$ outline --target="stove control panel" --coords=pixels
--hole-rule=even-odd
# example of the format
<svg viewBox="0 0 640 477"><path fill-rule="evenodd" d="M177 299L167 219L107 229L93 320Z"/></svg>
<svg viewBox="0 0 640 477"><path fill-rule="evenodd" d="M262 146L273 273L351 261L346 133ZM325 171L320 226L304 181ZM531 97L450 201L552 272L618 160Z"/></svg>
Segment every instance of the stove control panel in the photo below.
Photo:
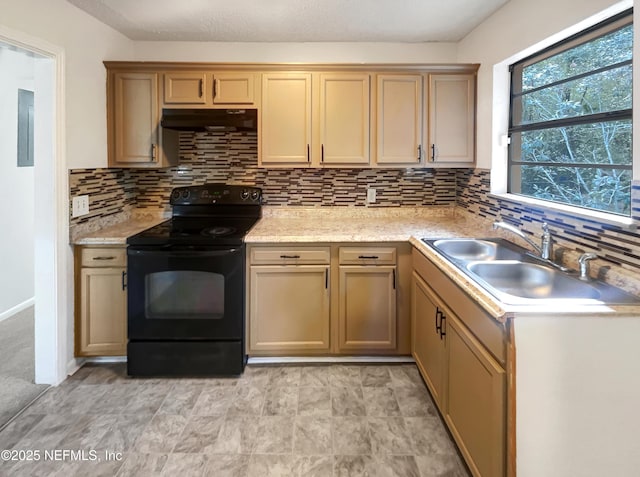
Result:
<svg viewBox="0 0 640 477"><path fill-rule="evenodd" d="M231 205L257 205L261 204L262 198L262 189L252 186L217 184L205 184L198 186L190 186L174 188L171 193L170 200L170 205L210 205L214 204Z"/></svg>

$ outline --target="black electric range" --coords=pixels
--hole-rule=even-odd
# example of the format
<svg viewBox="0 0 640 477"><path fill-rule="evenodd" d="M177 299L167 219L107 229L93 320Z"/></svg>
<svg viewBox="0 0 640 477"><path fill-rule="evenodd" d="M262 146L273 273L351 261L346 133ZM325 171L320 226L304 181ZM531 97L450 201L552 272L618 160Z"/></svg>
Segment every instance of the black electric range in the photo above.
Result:
<svg viewBox="0 0 640 477"><path fill-rule="evenodd" d="M244 348L245 304L245 255L244 236L261 216L261 190L255 187L219 184L175 188L171 193L172 219L128 238L128 373L132 376L171 376L234 375L243 372L246 356Z"/></svg>

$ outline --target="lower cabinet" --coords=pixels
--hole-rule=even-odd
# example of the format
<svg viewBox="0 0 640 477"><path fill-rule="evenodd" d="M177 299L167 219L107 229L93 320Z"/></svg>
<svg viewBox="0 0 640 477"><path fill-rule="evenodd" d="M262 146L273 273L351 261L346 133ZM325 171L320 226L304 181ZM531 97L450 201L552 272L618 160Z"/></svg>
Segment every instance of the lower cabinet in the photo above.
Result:
<svg viewBox="0 0 640 477"><path fill-rule="evenodd" d="M273 351L328 352L330 344L329 315L330 310L328 281L329 265L282 265L278 266L251 266L251 284L249 321L250 331L250 349L257 351Z"/></svg>
<svg viewBox="0 0 640 477"><path fill-rule="evenodd" d="M127 301L126 282L126 247L110 248L102 247L98 248L78 247L76 251L77 275L76 288L76 356L121 356L126 354Z"/></svg>
<svg viewBox="0 0 640 477"><path fill-rule="evenodd" d="M248 340L248 353L253 356L323 354L409 354L409 280L411 258L409 246L362 246L333 244L323 247L288 245L249 245L248 250Z"/></svg>
<svg viewBox="0 0 640 477"><path fill-rule="evenodd" d="M420 371L464 458L474 477L500 477L506 474L506 375L505 371L506 333L493 319L482 312L475 303L461 289L419 252L414 250L413 256L414 271L412 279L412 353Z"/></svg>

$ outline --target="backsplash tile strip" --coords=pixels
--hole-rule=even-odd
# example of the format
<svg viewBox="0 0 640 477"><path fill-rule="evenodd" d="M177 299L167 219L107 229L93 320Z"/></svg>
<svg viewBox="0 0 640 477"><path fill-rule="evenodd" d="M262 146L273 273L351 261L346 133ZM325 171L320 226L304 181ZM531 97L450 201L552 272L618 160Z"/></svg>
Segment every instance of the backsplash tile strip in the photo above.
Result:
<svg viewBox="0 0 640 477"><path fill-rule="evenodd" d="M580 252L594 251L602 258L614 264L635 272L640 272L640 232L586 218L574 217L568 214L523 205L519 203L490 196L490 172L486 170L461 169L457 171L457 184L456 189L457 205L477 215L493 220L503 219L531 233L537 238L539 235L542 222L548 222L558 245ZM640 184L634 182L635 200L640 201ZM636 209L633 218L640 218L640 210Z"/></svg>

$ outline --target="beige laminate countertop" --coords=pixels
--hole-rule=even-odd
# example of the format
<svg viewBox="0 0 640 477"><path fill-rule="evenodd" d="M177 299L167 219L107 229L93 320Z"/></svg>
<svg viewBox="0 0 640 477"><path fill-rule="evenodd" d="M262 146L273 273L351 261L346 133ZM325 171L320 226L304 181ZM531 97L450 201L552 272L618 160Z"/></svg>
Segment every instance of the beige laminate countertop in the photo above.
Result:
<svg viewBox="0 0 640 477"><path fill-rule="evenodd" d="M640 316L640 306L610 306L598 303L581 305L556 303L537 305L507 305L499 301L463 273L445 258L422 242L421 238L472 237L487 237L496 236L489 221L484 221L455 207L431 207L373 208L351 207L305 208L263 207L263 216L244 238L247 244L292 243L377 242L409 242L473 298L493 317L501 323L518 315L560 314L609 316L615 314ZM167 216L157 213L138 213L117 224L107 224L100 228L89 230L80 227L71 231L71 243L77 245L125 245L127 237L167 220Z"/></svg>

